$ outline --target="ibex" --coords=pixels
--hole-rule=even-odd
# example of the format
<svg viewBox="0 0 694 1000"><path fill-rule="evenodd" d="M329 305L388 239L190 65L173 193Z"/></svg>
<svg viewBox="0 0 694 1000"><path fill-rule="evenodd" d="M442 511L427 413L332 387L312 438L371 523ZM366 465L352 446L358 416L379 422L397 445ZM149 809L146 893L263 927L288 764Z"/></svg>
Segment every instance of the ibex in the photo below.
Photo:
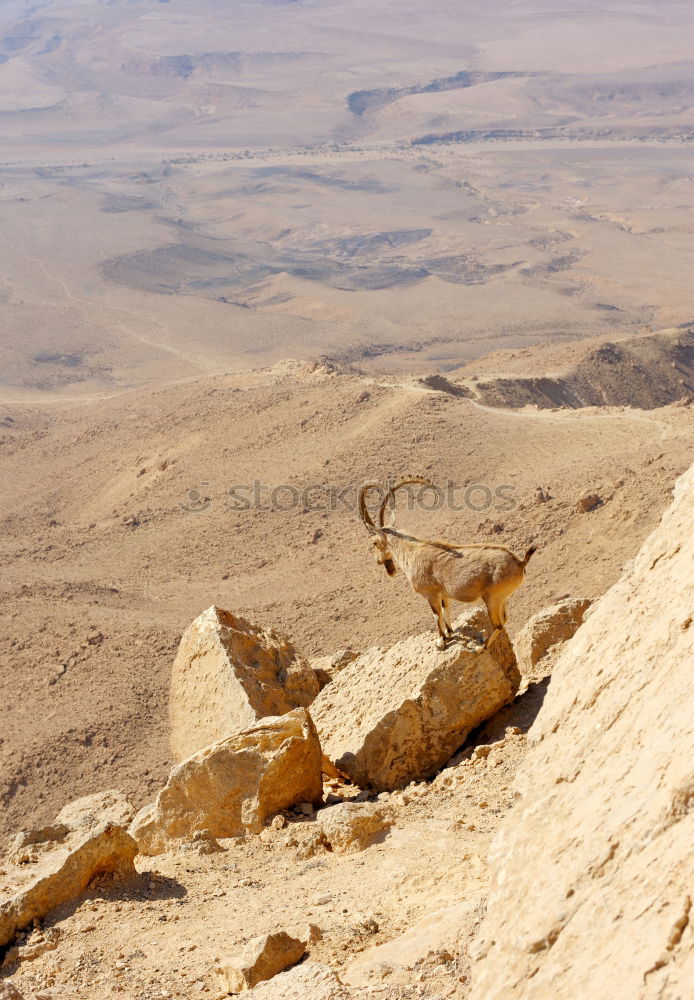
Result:
<svg viewBox="0 0 694 1000"><path fill-rule="evenodd" d="M506 601L523 581L527 563L537 548L530 546L522 559L503 546L483 543L479 544L455 545L444 542L419 539L396 528L394 508L390 526L384 526L385 509L390 501L394 506L396 490L411 483L433 486L427 479L415 477L403 480L387 489L378 514L378 524L374 524L366 505L366 495L372 488L384 489L377 483L367 483L359 491L359 508L362 519L373 540L377 562L384 567L389 576L395 575L398 567L403 571L414 591L427 599L437 621L439 635L438 646L442 650L454 633L450 623L450 604L452 600L467 603L482 599L486 605L493 629L484 642L475 648L476 653L486 650L507 622Z"/></svg>

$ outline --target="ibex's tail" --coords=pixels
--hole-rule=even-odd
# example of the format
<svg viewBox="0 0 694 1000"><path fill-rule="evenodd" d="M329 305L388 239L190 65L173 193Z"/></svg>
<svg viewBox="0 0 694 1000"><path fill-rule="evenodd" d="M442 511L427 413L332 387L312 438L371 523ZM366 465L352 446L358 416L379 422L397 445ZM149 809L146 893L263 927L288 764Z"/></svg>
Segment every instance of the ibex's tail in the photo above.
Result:
<svg viewBox="0 0 694 1000"><path fill-rule="evenodd" d="M536 546L529 547L520 563L524 569L532 556L537 550Z"/></svg>

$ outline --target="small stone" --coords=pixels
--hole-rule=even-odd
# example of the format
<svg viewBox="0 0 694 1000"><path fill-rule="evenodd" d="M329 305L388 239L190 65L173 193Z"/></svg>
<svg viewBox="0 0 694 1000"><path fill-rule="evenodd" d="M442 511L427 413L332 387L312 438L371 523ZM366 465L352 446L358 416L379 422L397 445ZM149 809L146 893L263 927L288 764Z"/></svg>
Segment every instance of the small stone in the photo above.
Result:
<svg viewBox="0 0 694 1000"><path fill-rule="evenodd" d="M592 494L587 494L578 499L576 506L580 512L590 512L603 505L604 502L600 495L594 493Z"/></svg>
<svg viewBox="0 0 694 1000"><path fill-rule="evenodd" d="M307 944L283 931L252 939L241 954L220 965L216 970L221 978L222 984L229 992L238 993L252 988L258 983L271 978L283 970L297 963L305 954Z"/></svg>
<svg viewBox="0 0 694 1000"><path fill-rule="evenodd" d="M368 803L345 802L341 804L320 810L317 819L324 843L336 854L354 854L366 849L372 844L377 836L388 832L392 824L392 810L387 806Z"/></svg>
<svg viewBox="0 0 694 1000"><path fill-rule="evenodd" d="M315 943L321 940L323 936L321 928L317 925L312 923L308 923L303 939L309 944Z"/></svg>
<svg viewBox="0 0 694 1000"><path fill-rule="evenodd" d="M196 851L200 856L216 853L224 852L224 849L213 835L209 829L195 831L192 837L189 845L191 849Z"/></svg>
<svg viewBox="0 0 694 1000"><path fill-rule="evenodd" d="M379 930L379 925L375 918L372 915L359 912L355 912L354 917L356 924L369 934L376 934Z"/></svg>

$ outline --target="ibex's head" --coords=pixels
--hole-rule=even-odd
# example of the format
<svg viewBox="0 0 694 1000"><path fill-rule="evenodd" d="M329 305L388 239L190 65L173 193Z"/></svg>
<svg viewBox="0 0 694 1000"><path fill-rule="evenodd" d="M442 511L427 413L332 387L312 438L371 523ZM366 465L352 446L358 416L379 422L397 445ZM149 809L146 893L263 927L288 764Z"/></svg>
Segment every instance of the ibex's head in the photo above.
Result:
<svg viewBox="0 0 694 1000"><path fill-rule="evenodd" d="M394 560L392 552L386 535L380 533L372 539L377 563L383 566L389 576L395 575L398 567Z"/></svg>
<svg viewBox="0 0 694 1000"><path fill-rule="evenodd" d="M362 486L359 492L359 508L362 519L369 533L372 537L372 543L377 563L384 566L389 576L395 575L397 569L384 528L383 520L385 511L390 495L390 490L375 482L370 482ZM385 493L379 512L378 521L378 527L374 522L366 505L366 497L369 491L374 489L378 489Z"/></svg>
<svg viewBox="0 0 694 1000"><path fill-rule="evenodd" d="M371 536L377 563L383 566L390 577L396 574L398 568L392 552L390 538L395 532L395 492L402 486L413 483L424 485L431 485L429 480L419 477L414 477L400 481L393 486L386 488L375 482L365 484L359 491L359 508L362 519ZM372 489L379 489L385 493L378 512L378 525L373 522L366 505L366 495ZM390 524L387 528L384 524L385 511L390 503L391 514Z"/></svg>

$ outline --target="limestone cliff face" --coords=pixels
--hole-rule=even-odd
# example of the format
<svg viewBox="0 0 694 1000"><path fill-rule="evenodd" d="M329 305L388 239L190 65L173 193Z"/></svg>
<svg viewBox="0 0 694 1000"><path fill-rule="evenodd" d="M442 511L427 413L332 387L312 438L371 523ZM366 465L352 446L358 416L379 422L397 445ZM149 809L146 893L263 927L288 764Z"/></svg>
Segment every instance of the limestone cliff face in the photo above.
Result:
<svg viewBox="0 0 694 1000"><path fill-rule="evenodd" d="M532 745L517 784L521 797L495 839L490 857L491 881L487 912L473 948L473 1000L576 1000L589 997L593 1000L680 1000L694 989L694 798L694 467L676 483L674 502L619 582L597 603L558 661L545 701L531 732Z"/></svg>

